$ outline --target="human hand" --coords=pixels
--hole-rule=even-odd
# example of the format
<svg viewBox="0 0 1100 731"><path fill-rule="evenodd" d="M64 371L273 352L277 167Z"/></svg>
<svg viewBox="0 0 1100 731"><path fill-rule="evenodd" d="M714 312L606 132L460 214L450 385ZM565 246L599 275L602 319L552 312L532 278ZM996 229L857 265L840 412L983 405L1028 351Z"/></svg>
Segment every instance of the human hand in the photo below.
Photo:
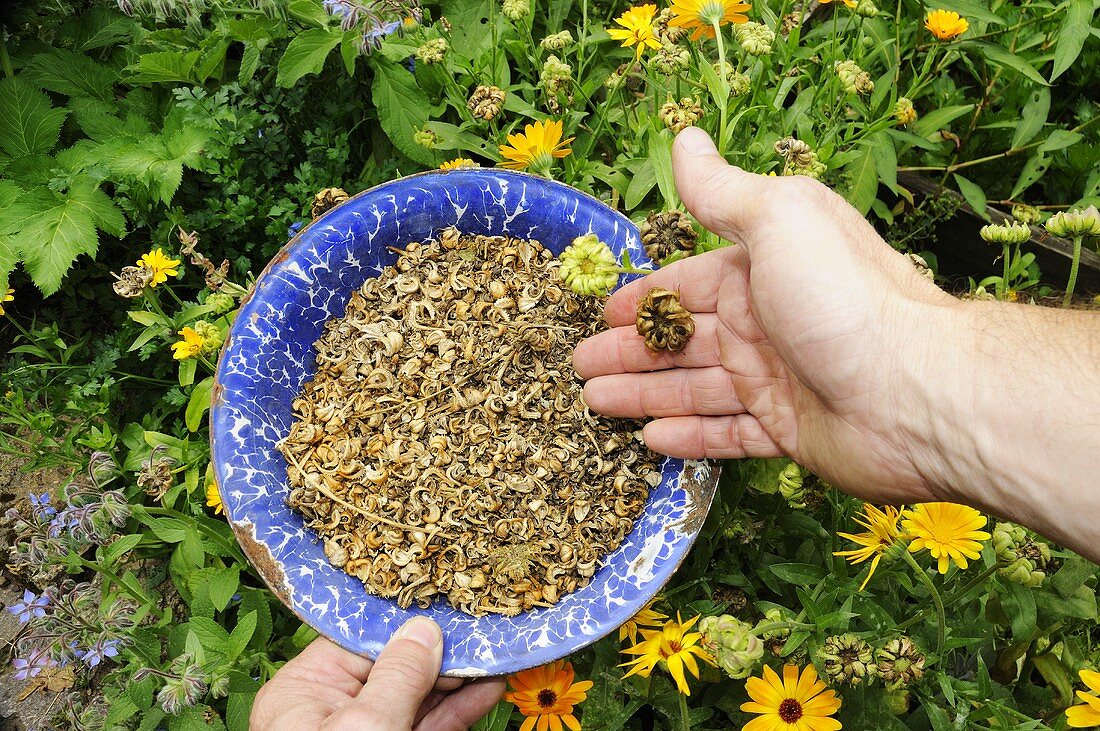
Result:
<svg viewBox="0 0 1100 731"><path fill-rule="evenodd" d="M443 639L438 625L425 617L415 617L397 630L374 663L319 637L300 654L281 668L256 696L249 724L253 731L310 731L321 729L336 731L405 731L413 728L428 731L462 731L483 716L501 697L504 687L503 679L478 680L465 685L460 678L438 678L442 660Z"/></svg>
<svg viewBox="0 0 1100 731"><path fill-rule="evenodd" d="M948 342L959 303L920 275L910 261L887 245L859 213L822 184L805 177L763 177L727 165L703 131L691 127L680 134L672 151L677 188L686 206L706 228L737 245L680 261L619 289L606 303L605 316L611 329L580 343L574 354L575 370L587 380L583 396L592 410L616 417L657 417L644 427L645 442L655 451L687 459L790 456L830 482L864 498L892 503L934 499L942 474L937 448L929 439L936 414L924 385L929 378L951 378L940 343ZM684 350L676 354L649 352L634 329L637 302L652 286L681 291L681 303L695 314L696 332Z"/></svg>

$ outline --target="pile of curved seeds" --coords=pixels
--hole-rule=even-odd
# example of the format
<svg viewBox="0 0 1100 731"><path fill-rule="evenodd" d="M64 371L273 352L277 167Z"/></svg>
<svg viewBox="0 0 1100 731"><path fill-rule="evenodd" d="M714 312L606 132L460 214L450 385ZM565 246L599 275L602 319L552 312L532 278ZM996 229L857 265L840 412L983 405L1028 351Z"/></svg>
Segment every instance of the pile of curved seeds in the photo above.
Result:
<svg viewBox="0 0 1100 731"><path fill-rule="evenodd" d="M442 594L456 608L475 615L494 613L509 615L551 604L590 581L602 557L621 543L645 505L649 489L660 482L657 457L641 443L638 423L599 417L586 408L570 361L574 345L600 328L603 312L598 300L573 294L557 276L558 261L537 242L501 237L466 236L447 228L436 241L409 244L396 263L352 294L344 318L330 320L316 346L317 372L293 404L295 421L279 448L287 460L290 491L287 502L323 540L327 559L362 580L370 593L425 607Z"/></svg>

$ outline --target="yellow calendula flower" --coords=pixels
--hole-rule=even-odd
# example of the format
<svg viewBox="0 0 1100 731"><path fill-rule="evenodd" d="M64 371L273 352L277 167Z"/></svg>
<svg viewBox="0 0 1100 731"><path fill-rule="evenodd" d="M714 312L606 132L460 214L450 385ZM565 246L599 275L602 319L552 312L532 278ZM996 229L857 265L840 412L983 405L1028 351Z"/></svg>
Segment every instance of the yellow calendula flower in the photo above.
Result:
<svg viewBox="0 0 1100 731"><path fill-rule="evenodd" d="M572 153L568 145L574 138L562 139L563 127L561 120L552 120L545 123L541 121L526 125L522 134L508 134L508 145L500 145L499 152L506 160L501 163L502 167L521 170L531 168L538 170L547 170L556 158L563 158Z"/></svg>
<svg viewBox="0 0 1100 731"><path fill-rule="evenodd" d="M509 676L508 682L512 689L503 696L505 700L516 705L525 718L520 727L520 731L544 731L561 731L563 725L572 731L580 731L582 725L573 714L573 707L586 699L587 692L593 685L592 681L573 682L574 672L572 665L563 659L546 665Z"/></svg>
<svg viewBox="0 0 1100 731"><path fill-rule="evenodd" d="M958 12L938 9L929 12L926 17L924 27L928 30L939 40L950 40L967 31L969 27L968 21L960 16Z"/></svg>
<svg viewBox="0 0 1100 731"><path fill-rule="evenodd" d="M668 23L669 26L691 30L691 40L699 40L704 34L711 38L715 37L714 25L722 26L731 23L739 24L747 22L748 18L744 13L751 9L751 5L733 0L672 0L670 8L672 15Z"/></svg>
<svg viewBox="0 0 1100 731"><path fill-rule="evenodd" d="M866 587L886 550L902 536L898 525L901 513L896 507L888 506L881 510L873 505L865 503L863 507L863 514L853 519L867 531L857 534L838 532L839 536L857 543L861 547L853 550L835 552L834 555L844 557L854 565L871 559L870 570L860 587L861 591Z"/></svg>
<svg viewBox="0 0 1100 731"><path fill-rule="evenodd" d="M628 639L632 642L636 642L642 627L649 628L662 626L663 622L667 620L668 616L658 611L652 609L652 600L630 619L619 627L619 640L623 641Z"/></svg>
<svg viewBox="0 0 1100 731"><path fill-rule="evenodd" d="M853 9L857 6L857 2L854 0L843 0L843 2L849 9ZM828 4L834 2L834 0L818 0L823 4Z"/></svg>
<svg viewBox="0 0 1100 731"><path fill-rule="evenodd" d="M1095 694L1100 694L1100 673L1089 670L1081 670L1079 674L1081 679L1091 692L1077 691L1077 695L1084 703L1073 706L1066 710L1067 722L1070 727L1077 728L1094 728L1100 725L1100 698Z"/></svg>
<svg viewBox="0 0 1100 731"><path fill-rule="evenodd" d="M455 159L442 163L438 168L443 171L479 167L472 159L464 158L455 158Z"/></svg>
<svg viewBox="0 0 1100 731"><path fill-rule="evenodd" d="M814 666L810 663L799 675L799 668L793 664L784 666L782 679L771 667L765 666L761 677L749 677L746 682L746 690L751 700L739 706L742 711L759 715L743 726L741 731L836 731L842 728L842 723L831 717L840 709L841 701L818 677Z"/></svg>
<svg viewBox="0 0 1100 731"><path fill-rule="evenodd" d="M635 58L639 60L646 48L659 49L663 46L655 35L653 21L656 11L656 6L652 4L631 7L614 20L622 28L610 28L606 31L611 38L622 42L622 47L636 46Z"/></svg>
<svg viewBox="0 0 1100 731"><path fill-rule="evenodd" d="M182 339L171 345L174 352L173 357L177 360L183 360L195 357L202 352L205 341L201 334L190 327L184 327L179 333Z"/></svg>
<svg viewBox="0 0 1100 731"><path fill-rule="evenodd" d="M978 559L982 548L981 541L988 540L992 535L981 530L986 524L986 519L979 511L966 506L950 503L940 502L920 504L904 512L902 526L911 538L908 550L913 553L923 549L928 549L933 558L937 560L939 573L945 574L953 560L962 570L968 568L968 560Z"/></svg>
<svg viewBox="0 0 1100 731"><path fill-rule="evenodd" d="M214 509L214 514L220 514L224 513L224 508L216 481L211 480L206 487L206 505Z"/></svg>
<svg viewBox="0 0 1100 731"><path fill-rule="evenodd" d="M632 647L623 650L623 654L638 655L637 659L621 664L620 668L633 666L624 678L636 674L647 678L658 664L663 664L675 681L678 688L685 696L691 695L685 673L685 669L698 679L699 669L696 656L714 667L715 663L702 645L702 633L688 631L699 621L700 615L684 622L678 614L676 620L665 623L661 629L650 630L640 629L641 634L645 639Z"/></svg>
<svg viewBox="0 0 1100 731"><path fill-rule="evenodd" d="M137 263L138 268L144 266L154 274L149 286L152 287L167 281L168 276L176 276L178 272L179 260L169 258L158 248L150 251L142 256Z"/></svg>
<svg viewBox="0 0 1100 731"><path fill-rule="evenodd" d="M3 302L9 302L14 300L14 288L7 288L6 293L2 296L0 296L0 316L5 315L5 310L3 306Z"/></svg>

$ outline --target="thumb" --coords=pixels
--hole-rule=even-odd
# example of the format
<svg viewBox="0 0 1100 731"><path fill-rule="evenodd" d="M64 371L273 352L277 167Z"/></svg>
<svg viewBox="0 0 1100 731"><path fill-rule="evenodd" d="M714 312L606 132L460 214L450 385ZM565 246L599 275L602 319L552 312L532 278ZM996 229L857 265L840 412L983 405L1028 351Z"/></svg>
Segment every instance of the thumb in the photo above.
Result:
<svg viewBox="0 0 1100 731"><path fill-rule="evenodd" d="M439 626L429 618L418 616L409 620L396 631L378 657L362 690L347 710L353 709L354 718L361 723L357 728L373 731L406 731L411 728L417 713L438 678L442 662L443 638Z"/></svg>
<svg viewBox="0 0 1100 731"><path fill-rule="evenodd" d="M771 180L745 171L729 164L720 155L708 134L697 127L687 127L677 136L672 149L673 170L678 193L688 209L704 227L723 238L743 243L751 247L752 242L745 240L744 232L751 227L752 220L759 217L770 196L764 192Z"/></svg>

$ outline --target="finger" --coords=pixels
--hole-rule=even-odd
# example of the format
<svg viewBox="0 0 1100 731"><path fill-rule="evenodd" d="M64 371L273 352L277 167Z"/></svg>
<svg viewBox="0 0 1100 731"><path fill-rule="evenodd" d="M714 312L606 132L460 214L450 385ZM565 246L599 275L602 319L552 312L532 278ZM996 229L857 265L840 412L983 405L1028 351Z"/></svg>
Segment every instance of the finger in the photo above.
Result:
<svg viewBox="0 0 1100 731"><path fill-rule="evenodd" d="M584 385L584 401L591 409L606 416L626 418L682 416L695 414L716 416L743 413L745 409L736 395L730 373L720 365L707 368L675 369L643 374L619 374L597 377Z"/></svg>
<svg viewBox="0 0 1100 731"><path fill-rule="evenodd" d="M716 250L675 262L643 278L631 282L618 289L605 304L605 319L612 328L632 324L636 321L638 301L652 288L657 287L680 292L680 304L693 313L716 312L718 305L718 295L723 280L727 275L730 267L735 266L735 247Z"/></svg>
<svg viewBox="0 0 1100 731"><path fill-rule="evenodd" d="M720 362L716 332L718 325L717 317L713 313L695 316L695 332L682 351L675 353L665 351L653 352L646 346L643 339L633 327L621 327L602 332L578 344L573 355L574 369L581 378L586 379L617 373L634 373L660 370L674 367L693 368L713 366Z"/></svg>
<svg viewBox="0 0 1100 731"><path fill-rule="evenodd" d="M750 246L752 242L745 235L769 208L778 192L788 182L749 173L726 162L718 152L709 136L699 128L687 128L677 136L672 149L673 167L677 190L686 207L704 227L724 238L745 243Z"/></svg>
<svg viewBox="0 0 1100 731"><path fill-rule="evenodd" d="M449 695L425 716L416 727L417 731L464 731L484 716L502 696L505 685L504 679L487 679L473 682L456 692Z"/></svg>
<svg viewBox="0 0 1100 731"><path fill-rule="evenodd" d="M397 630L377 658L367 683L354 701L338 711L337 728L358 726L373 731L398 731L410 728L419 708L431 691L438 677L442 662L443 639L439 626L426 617L414 617Z"/></svg>
<svg viewBox="0 0 1100 731"><path fill-rule="evenodd" d="M770 437L756 418L745 413L731 416L714 417L700 416L683 416L664 418L648 423L643 430L643 437L646 444L653 451L673 457L691 459L711 458L718 459L736 459L750 457L775 457L785 455L778 444Z"/></svg>

